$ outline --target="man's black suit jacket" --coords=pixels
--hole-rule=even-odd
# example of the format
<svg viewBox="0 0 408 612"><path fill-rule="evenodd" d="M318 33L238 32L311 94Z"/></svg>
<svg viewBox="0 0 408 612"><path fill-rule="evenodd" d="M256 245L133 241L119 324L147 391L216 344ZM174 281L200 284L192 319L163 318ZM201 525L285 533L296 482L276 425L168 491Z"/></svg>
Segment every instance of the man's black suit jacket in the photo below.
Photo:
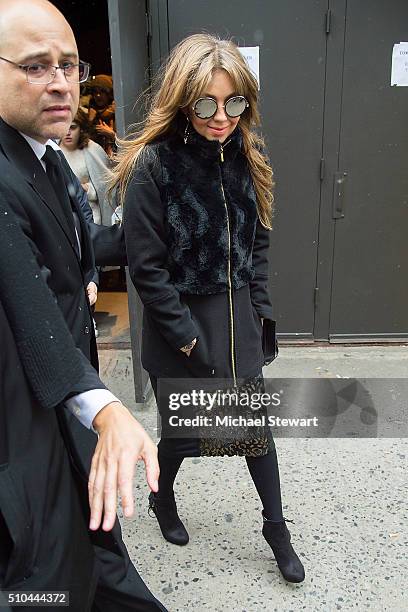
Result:
<svg viewBox="0 0 408 612"><path fill-rule="evenodd" d="M73 609L88 610L92 602L97 576L91 540L94 536L86 532L89 515L86 475L74 461L75 451L67 434L64 409L61 403L69 396L96 388L104 388L95 370L74 343L55 300L41 277L40 270L10 206L10 199L0 192L0 344L2 348L0 352L0 588L34 590L69 590ZM95 543L112 549L108 534L95 533Z"/></svg>
<svg viewBox="0 0 408 612"><path fill-rule="evenodd" d="M79 260L75 244L75 236L71 234L70 229L42 166L26 141L19 133L0 119L0 192L14 213L26 237L42 274L57 303L71 333L75 344L97 369L98 364L95 338L90 308L85 288L92 277L94 266L92 247L86 223L82 215L76 199L72 197L72 205L75 209L81 222L82 243L82 260ZM83 499L86 494L86 476L97 440L96 435L83 427L74 416L63 410L64 417L61 422L73 462L79 474L86 475L78 479L78 486L83 489ZM106 534L100 530L100 538L92 538L126 559L126 553L120 534L118 521L112 533ZM76 389L77 393L90 388ZM24 274L20 281L24 284Z"/></svg>
<svg viewBox="0 0 408 612"><path fill-rule="evenodd" d="M72 394L103 386L92 366L75 346L54 299L40 277L40 271L5 197L0 193L0 363L0 588L32 590L69 590L72 609L90 610L96 584L94 554L86 523L88 517L86 488L82 486L82 500L78 493L69 460L70 451L61 433L58 420L65 418L61 402Z"/></svg>
<svg viewBox="0 0 408 612"><path fill-rule="evenodd" d="M86 523L88 514L85 510L86 499L83 493L79 495L71 469L66 447L58 424L58 408L45 410L35 398L26 378L11 326L6 315L0 295L0 338L2 349L0 353L0 420L2 427L0 446L0 582L0 588L19 590L70 590L73 609L89 610L96 584L93 549Z"/></svg>
<svg viewBox="0 0 408 612"><path fill-rule="evenodd" d="M92 279L95 265L92 247L86 223L75 199L71 200L81 222L81 241L82 257L80 261L76 246L76 237L71 232L65 216L40 162L27 142L18 132L0 120L0 190L7 195L10 203L28 240L39 265L43 277L53 293L67 323L76 344L96 368L98 364L95 339L90 308L86 293L86 286Z"/></svg>

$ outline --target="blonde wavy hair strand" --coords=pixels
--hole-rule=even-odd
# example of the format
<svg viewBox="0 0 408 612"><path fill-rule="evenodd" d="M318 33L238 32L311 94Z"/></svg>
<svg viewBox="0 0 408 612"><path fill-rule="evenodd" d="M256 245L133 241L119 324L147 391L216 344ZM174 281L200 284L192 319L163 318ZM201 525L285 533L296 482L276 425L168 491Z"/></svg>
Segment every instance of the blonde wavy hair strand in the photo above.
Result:
<svg viewBox="0 0 408 612"><path fill-rule="evenodd" d="M260 125L260 118L258 108L258 84L236 45L231 40L222 40L211 35L202 33L189 36L178 44L172 51L166 63L162 66L155 79L156 84L146 119L141 123L141 127L123 139L118 139L119 151L116 157L116 165L110 187L111 194L118 187L120 202L124 202L126 191L136 163L145 147L161 138L175 134L178 124L177 117L181 110L189 108L207 89L215 70L225 70L233 82L237 94L244 95L249 103L249 107L241 117L239 124L242 133L244 152L247 158L257 197L258 216L263 226L268 229L272 229L273 193L273 171L264 152L264 140L252 129Z"/></svg>

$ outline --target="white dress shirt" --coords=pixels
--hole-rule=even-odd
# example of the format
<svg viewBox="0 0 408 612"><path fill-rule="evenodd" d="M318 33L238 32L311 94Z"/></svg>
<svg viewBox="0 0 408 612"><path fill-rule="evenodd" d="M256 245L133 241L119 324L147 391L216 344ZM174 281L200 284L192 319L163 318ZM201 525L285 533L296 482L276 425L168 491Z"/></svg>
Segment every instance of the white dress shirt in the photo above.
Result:
<svg viewBox="0 0 408 612"><path fill-rule="evenodd" d="M92 424L95 417L99 411L111 402L116 401L120 402L111 392L106 389L93 389L74 396L64 402L67 407L87 429L93 429ZM26 135L21 133L32 149L45 171L45 164L42 158L46 151L46 146L49 145L56 150L61 149L54 141L50 140L43 144Z"/></svg>

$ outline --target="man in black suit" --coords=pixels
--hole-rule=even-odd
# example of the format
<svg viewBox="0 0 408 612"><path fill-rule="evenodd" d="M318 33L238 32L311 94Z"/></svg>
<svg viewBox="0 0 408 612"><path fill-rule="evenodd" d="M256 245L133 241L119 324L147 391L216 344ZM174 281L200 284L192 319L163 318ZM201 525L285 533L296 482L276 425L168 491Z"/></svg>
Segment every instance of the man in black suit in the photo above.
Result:
<svg viewBox="0 0 408 612"><path fill-rule="evenodd" d="M54 591L69 591L70 609L87 612L93 605L99 570L91 543L115 551L115 544L108 533L87 531L89 508L87 489L87 476L72 459L75 452L66 433L66 424L62 403L72 395L105 388L95 370L74 343L60 311L42 278L36 261L8 203L9 194L0 193L0 341L2 348L0 355L0 588L19 591L49 590ZM127 426L133 429L131 440L114 441L113 447L118 452L136 453L145 460L148 482L157 477L155 446L134 418L130 417ZM99 439L99 451L103 452L104 441L107 431L115 435L116 422L107 418ZM151 609L158 609L141 580L138 587L144 599L150 599ZM124 466L127 470L133 466L130 456ZM129 474L128 487L133 475ZM0 608L3 601L0 593Z"/></svg>
<svg viewBox="0 0 408 612"><path fill-rule="evenodd" d="M0 190L6 197L16 216L40 268L41 274L53 294L77 346L96 368L97 356L91 313L86 289L94 269L94 260L88 229L75 198L70 196L58 156L48 144L49 140L61 138L66 132L75 115L79 99L79 82L87 77L87 65L79 61L77 48L71 28L58 10L46 0L0 0L0 81L4 93L0 98ZM74 460L79 469L88 471L97 440L92 427L98 430L100 437L90 472L91 530L98 530L103 512L103 531L111 531L114 553L98 546L94 547L100 571L93 610L108 612L164 609L153 597L140 592L140 579L130 561L122 541L116 514L116 492L118 480L124 477L128 484L124 498L124 514L129 517L133 511L133 498L129 487L130 461L122 463L115 453L113 462L108 460L112 449L121 447L121 437L129 443L129 412L105 389L96 389L77 394L65 402L72 414L66 409L62 421ZM107 428L107 421L115 422L115 428Z"/></svg>

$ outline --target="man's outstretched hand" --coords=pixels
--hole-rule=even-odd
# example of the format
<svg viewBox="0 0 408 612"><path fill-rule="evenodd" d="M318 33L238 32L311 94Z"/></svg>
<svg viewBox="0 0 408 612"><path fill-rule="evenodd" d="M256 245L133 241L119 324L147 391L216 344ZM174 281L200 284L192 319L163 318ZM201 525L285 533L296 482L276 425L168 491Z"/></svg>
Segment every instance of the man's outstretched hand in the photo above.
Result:
<svg viewBox="0 0 408 612"><path fill-rule="evenodd" d="M158 492L159 467L157 457L157 447L141 425L120 402L112 402L103 408L94 418L93 427L99 433L99 438L92 461L88 487L91 513L89 529L95 530L100 527L103 515L103 530L108 531L112 529L116 518L117 496L118 490L121 496L123 512L125 517L132 517L134 509L133 488L133 480L136 462L140 459L145 462L146 479L152 492Z"/></svg>

